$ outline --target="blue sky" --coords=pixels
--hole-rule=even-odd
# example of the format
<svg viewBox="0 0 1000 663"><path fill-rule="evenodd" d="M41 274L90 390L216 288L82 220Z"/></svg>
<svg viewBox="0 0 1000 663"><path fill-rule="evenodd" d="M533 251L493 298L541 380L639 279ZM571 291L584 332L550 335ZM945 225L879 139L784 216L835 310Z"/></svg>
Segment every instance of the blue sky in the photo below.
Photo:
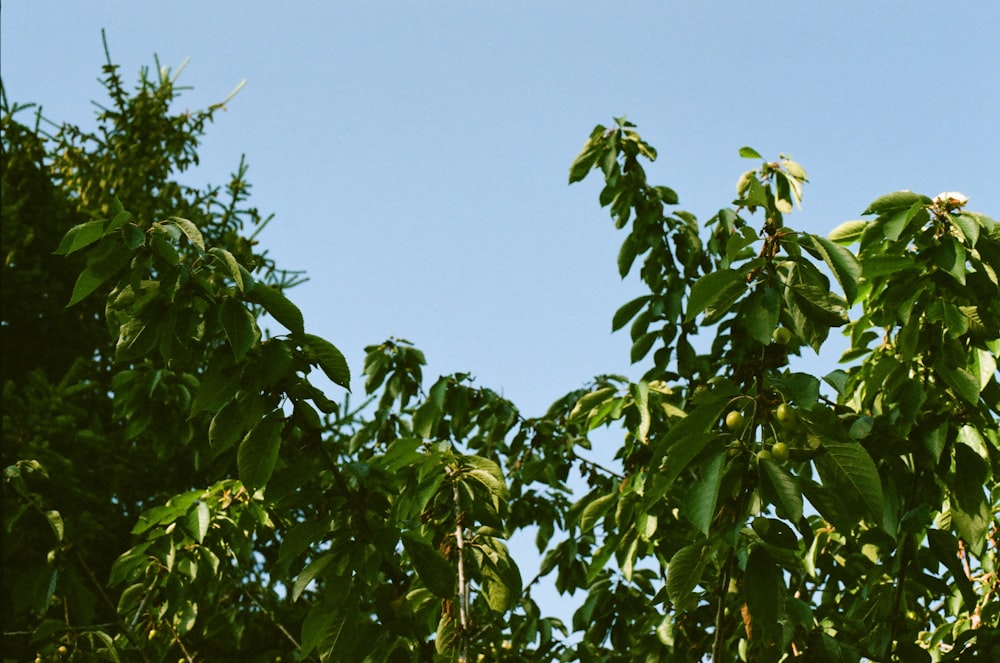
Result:
<svg viewBox="0 0 1000 663"><path fill-rule="evenodd" d="M970 197L969 209L1000 215L1000 4L990 0L962 2L531 2L162 2L18 0L2 4L0 62L9 100L40 103L51 120L91 124L103 57L99 30L106 29L112 57L130 78L156 54L170 68L191 59L179 82L193 86L179 104L196 109L221 100L244 78L248 83L210 128L190 183L224 183L245 152L257 207L277 215L261 238L282 267L307 270L311 280L290 294L303 310L308 328L342 348L355 374L361 374L364 346L395 335L415 342L429 357L428 376L465 370L518 404L527 415L541 414L552 401L600 373L642 374L643 367L628 367L628 333L610 334L610 318L619 305L643 292L637 280L619 280L614 262L621 239L597 201L598 180L567 187L568 167L594 125L625 114L661 153L649 177L678 191L682 206L705 220L733 199L736 179L750 164L736 156L739 146L750 145L769 158L788 153L809 171L803 210L786 220L794 228L823 233L859 214L875 196L903 188L929 194L956 189ZM803 364L825 374L837 358L807 356Z"/></svg>

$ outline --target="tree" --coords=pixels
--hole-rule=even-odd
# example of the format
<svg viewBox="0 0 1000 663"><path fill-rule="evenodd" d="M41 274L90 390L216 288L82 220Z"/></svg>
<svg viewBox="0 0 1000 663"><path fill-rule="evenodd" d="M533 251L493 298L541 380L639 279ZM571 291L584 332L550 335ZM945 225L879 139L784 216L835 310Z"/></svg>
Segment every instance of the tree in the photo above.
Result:
<svg viewBox="0 0 1000 663"><path fill-rule="evenodd" d="M616 331L630 324L632 360L651 364L641 381L605 374L557 399L545 414L532 418L464 373L423 381L423 353L402 339L367 347L364 401L323 393L308 380L315 370L347 389L351 375L339 349L309 331L286 291L299 277L279 270L243 231L266 222L250 207L242 162L226 190L181 188L172 177L196 161L197 140L220 104L193 115L171 115L176 79L159 67L129 95L109 57L104 79L112 101L94 134L64 124L51 137L19 124L4 98L4 649L18 659L227 661L352 660L775 661L787 655L819 661L990 659L1000 647L997 527L1000 389L995 368L1000 345L1000 227L957 194L889 193L824 238L785 226L807 178L801 166L784 156L769 162L748 147L739 152L759 164L739 177L736 199L702 226L668 187L648 184L641 161L657 154L623 118L595 129L569 171L571 184L597 169L606 182L599 198L625 236L617 265L622 277L636 265L649 293L621 306L611 324ZM818 377L794 367L801 352L821 352L835 326L851 340L842 369ZM582 598L570 625L543 614L531 590L549 574L559 591ZM533 526L544 561L528 582L504 542L511 533ZM587 460L590 433L608 425L623 431L614 469ZM590 491L573 496L566 481L578 471ZM5 305L33 292L36 303Z"/></svg>

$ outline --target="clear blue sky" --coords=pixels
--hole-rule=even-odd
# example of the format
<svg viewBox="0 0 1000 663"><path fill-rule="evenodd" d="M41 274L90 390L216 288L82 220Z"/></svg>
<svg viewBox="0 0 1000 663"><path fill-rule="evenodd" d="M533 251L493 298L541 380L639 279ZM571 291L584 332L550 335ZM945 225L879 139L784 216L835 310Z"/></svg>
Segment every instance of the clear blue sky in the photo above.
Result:
<svg viewBox="0 0 1000 663"><path fill-rule="evenodd" d="M428 376L465 370L511 399L528 415L541 414L554 399L600 373L642 374L642 367L628 368L628 334L609 334L615 308L642 291L636 280L619 281L614 261L621 239L597 201L598 181L567 187L568 168L593 126L625 113L660 153L650 179L678 190L683 207L706 219L732 200L737 176L750 163L738 158L737 148L750 144L767 157L790 153L809 173L803 212L792 215L787 225L821 234L858 215L875 196L903 188L933 195L948 189L965 193L973 210L1000 216L1000 5L995 0L936 2L914 0L818 2L193 2L7 0L0 9L2 74L9 100L40 103L51 120L91 124L103 57L99 29L106 28L112 56L130 78L156 55L172 68L191 58L180 82L194 87L179 103L195 109L221 100L245 77L247 85L210 127L192 183L222 183L246 152L256 206L277 216L261 240L283 267L307 270L312 281L290 293L305 313L307 327L342 347L355 374L361 374L364 346L394 336L411 339L429 356Z"/></svg>

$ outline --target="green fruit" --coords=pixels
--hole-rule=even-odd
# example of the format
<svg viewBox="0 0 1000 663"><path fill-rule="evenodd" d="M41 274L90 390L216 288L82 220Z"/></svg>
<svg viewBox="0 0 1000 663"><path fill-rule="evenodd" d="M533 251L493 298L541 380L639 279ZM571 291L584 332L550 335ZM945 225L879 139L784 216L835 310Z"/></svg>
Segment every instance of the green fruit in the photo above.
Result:
<svg viewBox="0 0 1000 663"><path fill-rule="evenodd" d="M772 459L772 453L766 449L758 452L757 456L759 460L765 460Z"/></svg>
<svg viewBox="0 0 1000 663"><path fill-rule="evenodd" d="M771 453L774 460L779 463L785 462L789 456L789 448L787 444L783 442L776 442L771 449Z"/></svg>
<svg viewBox="0 0 1000 663"><path fill-rule="evenodd" d="M728 413L725 420L726 425L731 431L736 432L742 430L744 423L744 416L738 411L735 410Z"/></svg>
<svg viewBox="0 0 1000 663"><path fill-rule="evenodd" d="M797 416L793 408L786 403L782 403L776 408L775 413L777 419L782 425L789 426L793 425L797 420Z"/></svg>
<svg viewBox="0 0 1000 663"><path fill-rule="evenodd" d="M772 335L773 340L780 345L787 345L791 341L792 335L791 331L783 327L777 327Z"/></svg>

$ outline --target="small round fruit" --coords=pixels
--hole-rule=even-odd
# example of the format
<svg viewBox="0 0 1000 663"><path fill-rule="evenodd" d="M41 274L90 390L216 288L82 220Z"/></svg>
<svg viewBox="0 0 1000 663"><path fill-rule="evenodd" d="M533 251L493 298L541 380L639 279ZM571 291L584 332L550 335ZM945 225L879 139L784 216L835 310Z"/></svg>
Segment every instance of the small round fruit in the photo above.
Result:
<svg viewBox="0 0 1000 663"><path fill-rule="evenodd" d="M157 635L157 631L155 628L151 628L153 629L150 629L147 635L148 640L152 641L156 636Z"/></svg>
<svg viewBox="0 0 1000 663"><path fill-rule="evenodd" d="M792 425L797 421L797 416L794 409L786 403L782 403L775 409L775 414L778 421L782 424L787 426Z"/></svg>
<svg viewBox="0 0 1000 663"><path fill-rule="evenodd" d="M758 452L757 456L759 460L767 460L773 458L772 453L768 450L765 449Z"/></svg>
<svg viewBox="0 0 1000 663"><path fill-rule="evenodd" d="M791 331L784 327L777 327L772 335L773 340L780 345L787 345L791 341L792 335Z"/></svg>
<svg viewBox="0 0 1000 663"><path fill-rule="evenodd" d="M738 411L735 410L728 413L725 420L726 425L731 431L736 432L742 430L744 423L744 416Z"/></svg>
<svg viewBox="0 0 1000 663"><path fill-rule="evenodd" d="M787 444L783 442L776 442L771 449L771 453L774 460L779 463L785 462L789 456L789 448Z"/></svg>

